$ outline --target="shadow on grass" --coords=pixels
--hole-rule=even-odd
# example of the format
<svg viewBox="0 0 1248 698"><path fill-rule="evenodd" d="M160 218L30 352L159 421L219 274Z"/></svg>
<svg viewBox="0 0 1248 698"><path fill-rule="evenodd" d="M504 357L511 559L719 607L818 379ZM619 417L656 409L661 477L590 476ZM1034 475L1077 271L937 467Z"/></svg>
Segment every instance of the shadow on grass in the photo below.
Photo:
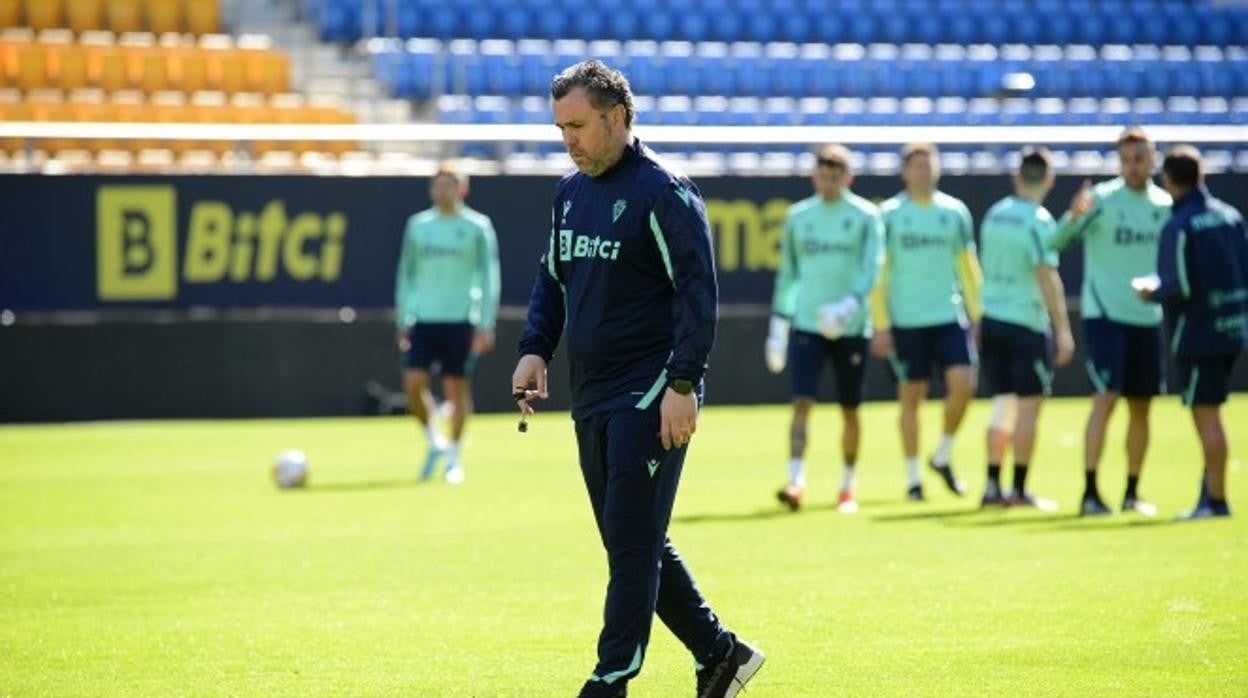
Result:
<svg viewBox="0 0 1248 698"><path fill-rule="evenodd" d="M879 514L871 517L872 521L887 523L896 522L955 519L965 517L978 515L985 512L978 508L964 509L949 510L947 509L937 510L911 511L893 514Z"/></svg>
<svg viewBox="0 0 1248 698"><path fill-rule="evenodd" d="M319 493L367 491L416 487L422 484L413 478L365 481L348 481L319 484L310 484L301 491L310 493Z"/></svg>
<svg viewBox="0 0 1248 698"><path fill-rule="evenodd" d="M827 503L804 506L798 513L779 506L770 507L749 512L730 512L680 515L672 517L672 524L700 523L735 522L745 522L787 517L808 513L836 511L837 507L835 503Z"/></svg>
<svg viewBox="0 0 1248 698"><path fill-rule="evenodd" d="M1090 518L1074 515L1067 518L1066 522L1055 525L1030 529L1028 533L1038 533L1072 531L1091 531L1120 530L1138 528L1145 528L1182 523L1169 518L1156 517L1152 518L1126 519L1120 518Z"/></svg>

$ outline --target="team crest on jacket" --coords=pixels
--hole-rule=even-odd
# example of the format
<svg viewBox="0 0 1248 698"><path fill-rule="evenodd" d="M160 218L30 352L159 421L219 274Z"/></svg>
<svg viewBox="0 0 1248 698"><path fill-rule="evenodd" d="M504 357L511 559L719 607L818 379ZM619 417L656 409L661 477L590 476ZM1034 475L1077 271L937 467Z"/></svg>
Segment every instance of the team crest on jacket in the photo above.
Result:
<svg viewBox="0 0 1248 698"><path fill-rule="evenodd" d="M627 206L627 201L624 199L617 199L614 203L612 211L612 223L616 222L625 210Z"/></svg>

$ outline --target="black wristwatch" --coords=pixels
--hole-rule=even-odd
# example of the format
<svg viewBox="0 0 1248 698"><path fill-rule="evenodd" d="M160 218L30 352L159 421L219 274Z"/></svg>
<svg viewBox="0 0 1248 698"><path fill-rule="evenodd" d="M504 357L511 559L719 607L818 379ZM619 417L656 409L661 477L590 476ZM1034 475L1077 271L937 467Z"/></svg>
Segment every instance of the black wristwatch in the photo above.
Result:
<svg viewBox="0 0 1248 698"><path fill-rule="evenodd" d="M669 385L675 392L681 395L688 395L692 393L694 385L691 381L684 379L674 379Z"/></svg>

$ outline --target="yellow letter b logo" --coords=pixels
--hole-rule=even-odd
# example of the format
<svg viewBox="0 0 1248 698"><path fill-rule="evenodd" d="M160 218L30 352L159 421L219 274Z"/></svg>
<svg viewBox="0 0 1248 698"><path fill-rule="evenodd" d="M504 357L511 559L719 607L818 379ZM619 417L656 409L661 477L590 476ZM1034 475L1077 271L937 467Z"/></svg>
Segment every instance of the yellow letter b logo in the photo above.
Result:
<svg viewBox="0 0 1248 698"><path fill-rule="evenodd" d="M174 189L170 186L101 186L97 192L97 292L100 300L154 300L171 299L176 296L176 210Z"/></svg>

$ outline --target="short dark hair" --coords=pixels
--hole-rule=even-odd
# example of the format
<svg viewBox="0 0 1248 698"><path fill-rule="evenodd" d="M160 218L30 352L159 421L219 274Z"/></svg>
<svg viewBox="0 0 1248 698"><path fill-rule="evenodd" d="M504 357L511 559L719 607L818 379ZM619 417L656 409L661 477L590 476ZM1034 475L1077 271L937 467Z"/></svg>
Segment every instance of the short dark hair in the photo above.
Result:
<svg viewBox="0 0 1248 698"><path fill-rule="evenodd" d="M1202 179L1201 154L1193 145L1183 144L1172 147L1165 155L1162 166L1163 173L1167 181L1172 185L1183 188L1193 188L1199 185Z"/></svg>
<svg viewBox="0 0 1248 698"><path fill-rule="evenodd" d="M622 105L625 110L625 127L631 127L635 113L631 89L627 79L620 71L611 68L596 59L589 59L566 68L553 78L550 89L550 95L553 100L560 100L576 87L584 88L592 105L599 111L604 112L617 105Z"/></svg>
<svg viewBox="0 0 1248 698"><path fill-rule="evenodd" d="M901 157L903 165L908 163L915 155L925 155L930 158L934 158L938 156L938 151L935 145L931 143L921 142L906 144L901 151Z"/></svg>
<svg viewBox="0 0 1248 698"><path fill-rule="evenodd" d="M845 146L838 144L830 144L824 146L817 152L816 156L817 166L822 167L838 167L848 173L851 169L851 153Z"/></svg>
<svg viewBox="0 0 1248 698"><path fill-rule="evenodd" d="M1018 174L1024 184L1029 185L1041 184L1047 177L1050 171L1051 155L1048 149L1042 146L1027 146L1022 149Z"/></svg>
<svg viewBox="0 0 1248 698"><path fill-rule="evenodd" d="M1120 148L1125 145L1142 143L1151 145L1152 141L1141 127L1127 127L1120 135L1115 143L1116 148Z"/></svg>

